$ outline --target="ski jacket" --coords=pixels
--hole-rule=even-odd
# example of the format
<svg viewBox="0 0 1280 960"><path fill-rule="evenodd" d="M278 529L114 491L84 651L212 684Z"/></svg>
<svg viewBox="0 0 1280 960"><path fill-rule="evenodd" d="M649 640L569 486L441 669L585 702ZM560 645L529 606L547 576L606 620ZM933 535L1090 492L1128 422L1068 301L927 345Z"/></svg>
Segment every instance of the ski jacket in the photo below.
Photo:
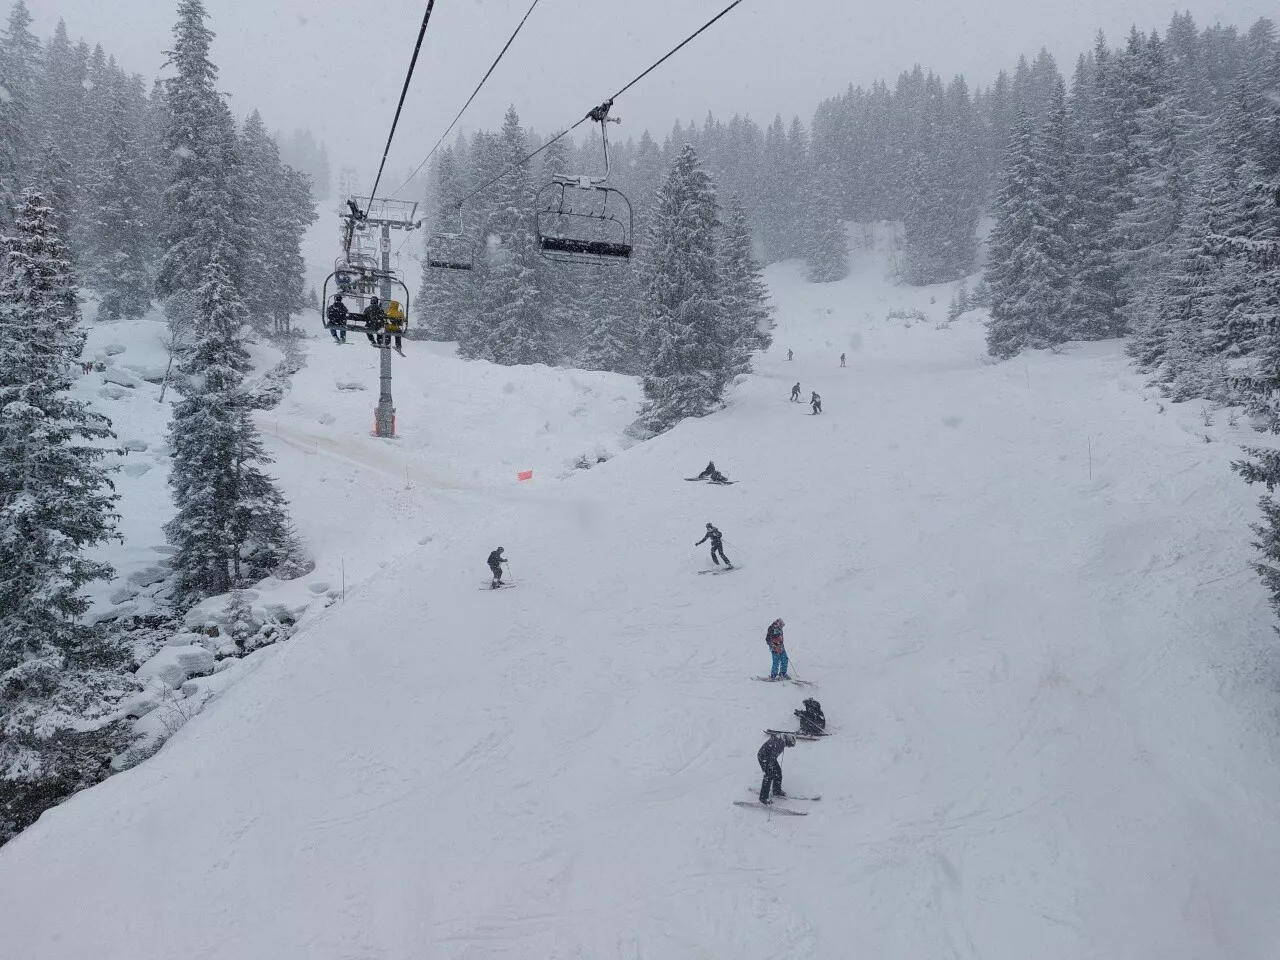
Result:
<svg viewBox="0 0 1280 960"><path fill-rule="evenodd" d="M783 627L780 621L776 620L767 628L766 641L771 650L775 652L782 652L784 648L784 640Z"/></svg>
<svg viewBox="0 0 1280 960"><path fill-rule="evenodd" d="M799 719L802 733L818 734L825 731L825 717L820 707L815 701L803 710L794 710L794 715Z"/></svg>
<svg viewBox="0 0 1280 960"><path fill-rule="evenodd" d="M695 545L700 545L710 539L712 543L713 547L719 547L721 543L722 535L718 528L710 527L702 539L698 541Z"/></svg>
<svg viewBox="0 0 1280 960"><path fill-rule="evenodd" d="M488 556L488 564L492 567L505 562L505 559L502 555L502 550L495 550Z"/></svg>
<svg viewBox="0 0 1280 960"><path fill-rule="evenodd" d="M776 761L786 747L784 740L779 736L771 736L762 746L759 750L757 755L759 763L764 764Z"/></svg>
<svg viewBox="0 0 1280 960"><path fill-rule="evenodd" d="M709 462L706 468L698 475L698 479L711 476L717 473L716 469L713 462Z"/></svg>
<svg viewBox="0 0 1280 960"><path fill-rule="evenodd" d="M339 302L334 302L328 307L326 315L330 325L339 326L346 326L350 312L344 304Z"/></svg>
<svg viewBox="0 0 1280 960"><path fill-rule="evenodd" d="M365 323L369 329L381 329L386 320L386 316L383 312L380 306L370 304L363 312L362 316Z"/></svg>

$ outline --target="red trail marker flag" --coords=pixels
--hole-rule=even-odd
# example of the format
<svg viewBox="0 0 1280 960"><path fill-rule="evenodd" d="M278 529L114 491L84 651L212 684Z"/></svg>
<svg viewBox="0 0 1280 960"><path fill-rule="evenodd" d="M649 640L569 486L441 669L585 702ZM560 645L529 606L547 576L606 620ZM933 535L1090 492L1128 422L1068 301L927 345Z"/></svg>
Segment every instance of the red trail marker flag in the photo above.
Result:
<svg viewBox="0 0 1280 960"><path fill-rule="evenodd" d="M517 471L517 477L518 481L527 481L533 479L533 470L528 470L526 471Z"/></svg>

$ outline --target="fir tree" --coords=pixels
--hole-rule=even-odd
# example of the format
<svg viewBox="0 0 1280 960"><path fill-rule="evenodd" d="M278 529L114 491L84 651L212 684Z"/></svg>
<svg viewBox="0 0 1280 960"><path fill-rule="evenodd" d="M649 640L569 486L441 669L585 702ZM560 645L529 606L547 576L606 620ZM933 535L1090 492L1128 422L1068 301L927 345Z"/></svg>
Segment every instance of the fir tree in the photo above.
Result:
<svg viewBox="0 0 1280 960"><path fill-rule="evenodd" d="M195 343L180 365L183 399L175 406L170 431L173 460L170 482L177 510L165 531L178 550L173 559L180 597L186 604L251 584L292 559L296 547L281 495L259 466L270 463L251 416L251 397L243 388L243 375L251 365L239 331L245 312L224 266L216 259L206 267L205 280L194 298Z"/></svg>
<svg viewBox="0 0 1280 960"><path fill-rule="evenodd" d="M488 233L491 239L488 268L480 293L477 312L479 322L483 327L481 355L501 364L555 363L552 341L541 311L542 305L537 283L536 252L530 222L527 177L524 166L514 168L493 187L493 214L489 221ZM501 136L501 155L505 165L513 164L527 153L525 138L514 107L508 109Z"/></svg>
<svg viewBox="0 0 1280 960"><path fill-rule="evenodd" d="M114 537L115 495L102 461L107 451L101 443L113 439L108 420L70 397L70 370L84 343L65 246L52 226L51 210L34 190L27 194L17 221L17 234L5 240L5 265L0 274L0 565L6 573L0 580L0 843L35 819L43 809L103 776L103 763L125 738L118 724L95 724L130 686L124 652L100 630L81 622L88 606L83 587L112 575L109 565L86 557L85 551Z"/></svg>
<svg viewBox="0 0 1280 960"><path fill-rule="evenodd" d="M213 34L205 22L208 15L201 0L180 0L178 21L174 28L175 44L167 62L178 72L165 86L169 122L163 141L170 173L164 196L163 250L156 283L157 293L168 301L171 322L180 322L196 291L203 285L208 264L218 261L237 287L241 281L241 252L235 224L239 199L236 195L237 162L234 123L214 84L218 72L208 56Z"/></svg>
<svg viewBox="0 0 1280 960"><path fill-rule="evenodd" d="M730 199L720 247L719 279L730 377L751 372L751 354L758 350L767 350L772 341L770 331L773 325L768 290L761 277L760 267L754 258L752 238L745 211L736 196Z"/></svg>
<svg viewBox="0 0 1280 960"><path fill-rule="evenodd" d="M718 205L713 185L692 146L685 146L658 194L650 243L653 257L645 295L647 339L652 353L643 385L646 401L641 410L641 423L655 434L669 429L684 418L705 416L719 406L728 376L729 359L725 350L717 262Z"/></svg>
<svg viewBox="0 0 1280 960"><path fill-rule="evenodd" d="M990 238L988 279L993 297L987 335L989 353L1000 358L1010 358L1026 348L1050 347L1067 339L1066 315L1068 230L1065 200L1065 108L1060 93L1040 129L1031 115L1024 113L1009 152L1004 182L996 204L996 222Z"/></svg>

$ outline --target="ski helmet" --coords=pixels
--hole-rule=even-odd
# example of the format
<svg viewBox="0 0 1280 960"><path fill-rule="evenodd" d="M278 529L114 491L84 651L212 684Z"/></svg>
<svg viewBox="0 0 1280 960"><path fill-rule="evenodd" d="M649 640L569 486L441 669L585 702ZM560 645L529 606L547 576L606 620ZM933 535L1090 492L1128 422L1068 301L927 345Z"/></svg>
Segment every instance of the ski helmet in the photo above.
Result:
<svg viewBox="0 0 1280 960"><path fill-rule="evenodd" d="M709 522L707 523L706 524L706 528L709 529L713 529L713 524Z"/></svg>
<svg viewBox="0 0 1280 960"><path fill-rule="evenodd" d="M785 746L790 748L795 746L796 742L795 737L789 734L783 736Z"/></svg>

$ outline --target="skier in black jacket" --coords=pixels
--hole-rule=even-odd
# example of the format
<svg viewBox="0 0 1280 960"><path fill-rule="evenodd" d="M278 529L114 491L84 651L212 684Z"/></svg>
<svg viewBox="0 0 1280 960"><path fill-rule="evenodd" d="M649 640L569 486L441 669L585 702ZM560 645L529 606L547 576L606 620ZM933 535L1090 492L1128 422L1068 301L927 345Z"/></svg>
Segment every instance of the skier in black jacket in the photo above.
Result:
<svg viewBox="0 0 1280 960"><path fill-rule="evenodd" d="M506 562L506 558L502 556L504 548L501 546L489 554L487 562L493 574L493 581L490 588L495 589L503 585L503 572L500 565Z"/></svg>
<svg viewBox="0 0 1280 960"><path fill-rule="evenodd" d="M327 310L326 315L329 328L335 342L342 343L346 342L347 325L350 314L342 299L342 294L333 296L333 300Z"/></svg>
<svg viewBox="0 0 1280 960"><path fill-rule="evenodd" d="M761 803L767 805L773 803L770 797L771 787L773 796L786 798L786 794L782 789L782 773L779 758L785 747L794 747L796 740L790 735L771 735L758 751L757 757L763 776L759 799Z"/></svg>
<svg viewBox="0 0 1280 960"><path fill-rule="evenodd" d="M724 552L722 544L722 533L710 523L706 523L706 533L702 539L696 542L695 546L700 545L709 539L711 543L711 558L714 564L719 565L720 561L717 556L724 560L726 568L733 569L733 565Z"/></svg>
<svg viewBox="0 0 1280 960"><path fill-rule="evenodd" d="M792 711L799 720L801 733L814 736L820 736L825 734L825 718L820 703L814 699L805 699L803 703L805 709Z"/></svg>
<svg viewBox="0 0 1280 960"><path fill-rule="evenodd" d="M709 461L708 465L699 473L695 479L702 479L710 477L718 472L713 461Z"/></svg>

